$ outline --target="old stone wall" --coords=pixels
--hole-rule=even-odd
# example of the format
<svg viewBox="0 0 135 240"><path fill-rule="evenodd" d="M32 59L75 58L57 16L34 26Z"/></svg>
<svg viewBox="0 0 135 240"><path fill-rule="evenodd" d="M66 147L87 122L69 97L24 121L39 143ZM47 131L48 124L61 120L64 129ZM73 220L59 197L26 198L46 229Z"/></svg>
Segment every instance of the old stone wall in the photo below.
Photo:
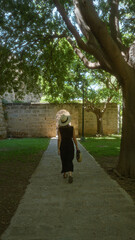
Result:
<svg viewBox="0 0 135 240"><path fill-rule="evenodd" d="M53 137L57 135L58 118L61 114L65 112L71 114L71 124L75 127L75 131L77 136L81 136L82 130L82 104L5 104L5 112L7 116L7 133L8 137ZM118 122L117 109L117 104L110 104L104 115L103 120L103 126L105 134L112 134L117 133ZM95 135L97 128L96 117L93 113L85 111L84 115L85 117L85 122L84 126L85 126L84 130L85 136Z"/></svg>
<svg viewBox="0 0 135 240"><path fill-rule="evenodd" d="M0 100L0 138L6 138L7 134L6 125L6 120L5 122L3 107L1 99Z"/></svg>
<svg viewBox="0 0 135 240"><path fill-rule="evenodd" d="M56 136L57 130L57 121L56 121L58 117L61 112L59 112L60 110L64 109L69 112L70 112L72 119L72 123L75 127L76 133L78 136L78 111L76 107L76 105L66 105L44 104L7 104L6 107L6 112L8 116L8 126L7 130L8 132L8 136L13 137L51 137Z"/></svg>
<svg viewBox="0 0 135 240"><path fill-rule="evenodd" d="M118 109L117 104L110 103L107 108L106 111L103 116L103 131L105 135L113 134L117 134L118 132ZM95 135L97 131L97 122L96 115L94 113L90 112L84 111L84 120L85 118L84 125L84 135L87 136L91 135ZM79 114L79 135L81 135L82 117L81 118L82 111L80 111Z"/></svg>
<svg viewBox="0 0 135 240"><path fill-rule="evenodd" d="M33 102L35 103L40 102L42 95L40 94L41 95L32 94L34 93L24 94L25 95L21 97L23 98L20 98L17 96L16 95L13 89L12 92L8 93L10 92L5 92L2 97L4 101L9 103L18 102L29 103ZM25 92L25 88L24 91L22 92Z"/></svg>

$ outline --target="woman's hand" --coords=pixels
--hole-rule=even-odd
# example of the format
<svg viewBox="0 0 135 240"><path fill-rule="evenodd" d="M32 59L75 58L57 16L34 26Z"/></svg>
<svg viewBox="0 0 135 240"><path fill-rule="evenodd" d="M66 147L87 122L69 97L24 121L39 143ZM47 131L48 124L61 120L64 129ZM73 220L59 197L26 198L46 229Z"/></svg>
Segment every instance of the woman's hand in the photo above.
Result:
<svg viewBox="0 0 135 240"><path fill-rule="evenodd" d="M61 140L61 136L59 128L58 131L58 155L60 155L60 150Z"/></svg>

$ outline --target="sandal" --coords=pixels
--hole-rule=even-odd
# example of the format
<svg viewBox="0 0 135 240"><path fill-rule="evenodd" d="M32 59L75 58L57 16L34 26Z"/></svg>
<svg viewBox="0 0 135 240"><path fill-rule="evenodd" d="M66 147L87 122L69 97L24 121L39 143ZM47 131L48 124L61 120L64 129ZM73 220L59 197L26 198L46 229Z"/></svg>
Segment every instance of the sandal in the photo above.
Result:
<svg viewBox="0 0 135 240"><path fill-rule="evenodd" d="M70 183L74 182L73 181L73 177L71 176L69 176L68 181Z"/></svg>
<svg viewBox="0 0 135 240"><path fill-rule="evenodd" d="M67 178L67 174L65 172L63 175L63 178Z"/></svg>

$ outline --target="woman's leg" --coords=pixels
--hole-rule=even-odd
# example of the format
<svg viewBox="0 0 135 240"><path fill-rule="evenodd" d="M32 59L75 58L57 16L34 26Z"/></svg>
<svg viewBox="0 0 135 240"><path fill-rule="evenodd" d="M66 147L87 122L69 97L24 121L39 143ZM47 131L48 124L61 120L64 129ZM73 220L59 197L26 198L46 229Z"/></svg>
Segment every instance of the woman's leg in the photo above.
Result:
<svg viewBox="0 0 135 240"><path fill-rule="evenodd" d="M65 171L63 174L63 178L67 178L67 173Z"/></svg>
<svg viewBox="0 0 135 240"><path fill-rule="evenodd" d="M68 182L71 183L73 182L72 172L70 170L68 173L69 177L68 178Z"/></svg>

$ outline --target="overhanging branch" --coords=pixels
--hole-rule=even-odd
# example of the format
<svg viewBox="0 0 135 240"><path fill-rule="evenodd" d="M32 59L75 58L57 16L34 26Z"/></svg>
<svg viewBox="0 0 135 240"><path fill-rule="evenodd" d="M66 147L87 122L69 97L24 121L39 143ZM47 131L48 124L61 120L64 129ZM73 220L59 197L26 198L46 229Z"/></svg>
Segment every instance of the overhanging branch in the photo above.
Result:
<svg viewBox="0 0 135 240"><path fill-rule="evenodd" d="M54 3L61 15L68 28L75 38L79 47L85 51L88 51L87 46L81 38L79 34L75 28L70 21L65 10L59 2L58 0L53 0Z"/></svg>
<svg viewBox="0 0 135 240"><path fill-rule="evenodd" d="M101 69L101 66L99 62L97 62L93 63L88 60L82 53L80 50L81 49L75 48L74 49L75 53L77 54L87 68L92 69Z"/></svg>
<svg viewBox="0 0 135 240"><path fill-rule="evenodd" d="M79 47L79 48L88 53L94 56L100 63L100 64L104 70L108 71L108 72L112 73L112 69L111 66L108 61L103 51L99 47L97 43L96 44L96 40L92 34L90 38L90 33L89 36L89 41L86 43L82 40L79 34L75 28L70 21L67 15L65 10L61 4L60 5L59 0L53 0L54 3L61 15L68 28L75 38L77 43Z"/></svg>
<svg viewBox="0 0 135 240"><path fill-rule="evenodd" d="M72 40L68 37L67 39L68 41L71 45L74 51L84 64L88 69L100 69L101 67L100 63L98 62L93 63L88 60L84 55L78 47L77 49L77 47Z"/></svg>
<svg viewBox="0 0 135 240"><path fill-rule="evenodd" d="M111 35L114 40L117 44L121 51L122 51L127 54L128 49L122 44L120 32L119 27L119 9L118 11L119 5L119 0L108 0L108 2L110 5L111 9L109 22L110 24Z"/></svg>
<svg viewBox="0 0 135 240"><path fill-rule="evenodd" d="M99 17L96 12L95 8L93 7L92 0L74 0L75 4L75 7L80 9L80 10L82 17L90 28L93 34L97 40L100 45L100 46L104 53L107 58L108 63L110 64L113 70L113 74L116 76L117 75L121 77L121 79L122 79L126 80L126 76L128 76L128 66L122 55L120 50L116 43L112 38L109 33L106 26L102 20Z"/></svg>

